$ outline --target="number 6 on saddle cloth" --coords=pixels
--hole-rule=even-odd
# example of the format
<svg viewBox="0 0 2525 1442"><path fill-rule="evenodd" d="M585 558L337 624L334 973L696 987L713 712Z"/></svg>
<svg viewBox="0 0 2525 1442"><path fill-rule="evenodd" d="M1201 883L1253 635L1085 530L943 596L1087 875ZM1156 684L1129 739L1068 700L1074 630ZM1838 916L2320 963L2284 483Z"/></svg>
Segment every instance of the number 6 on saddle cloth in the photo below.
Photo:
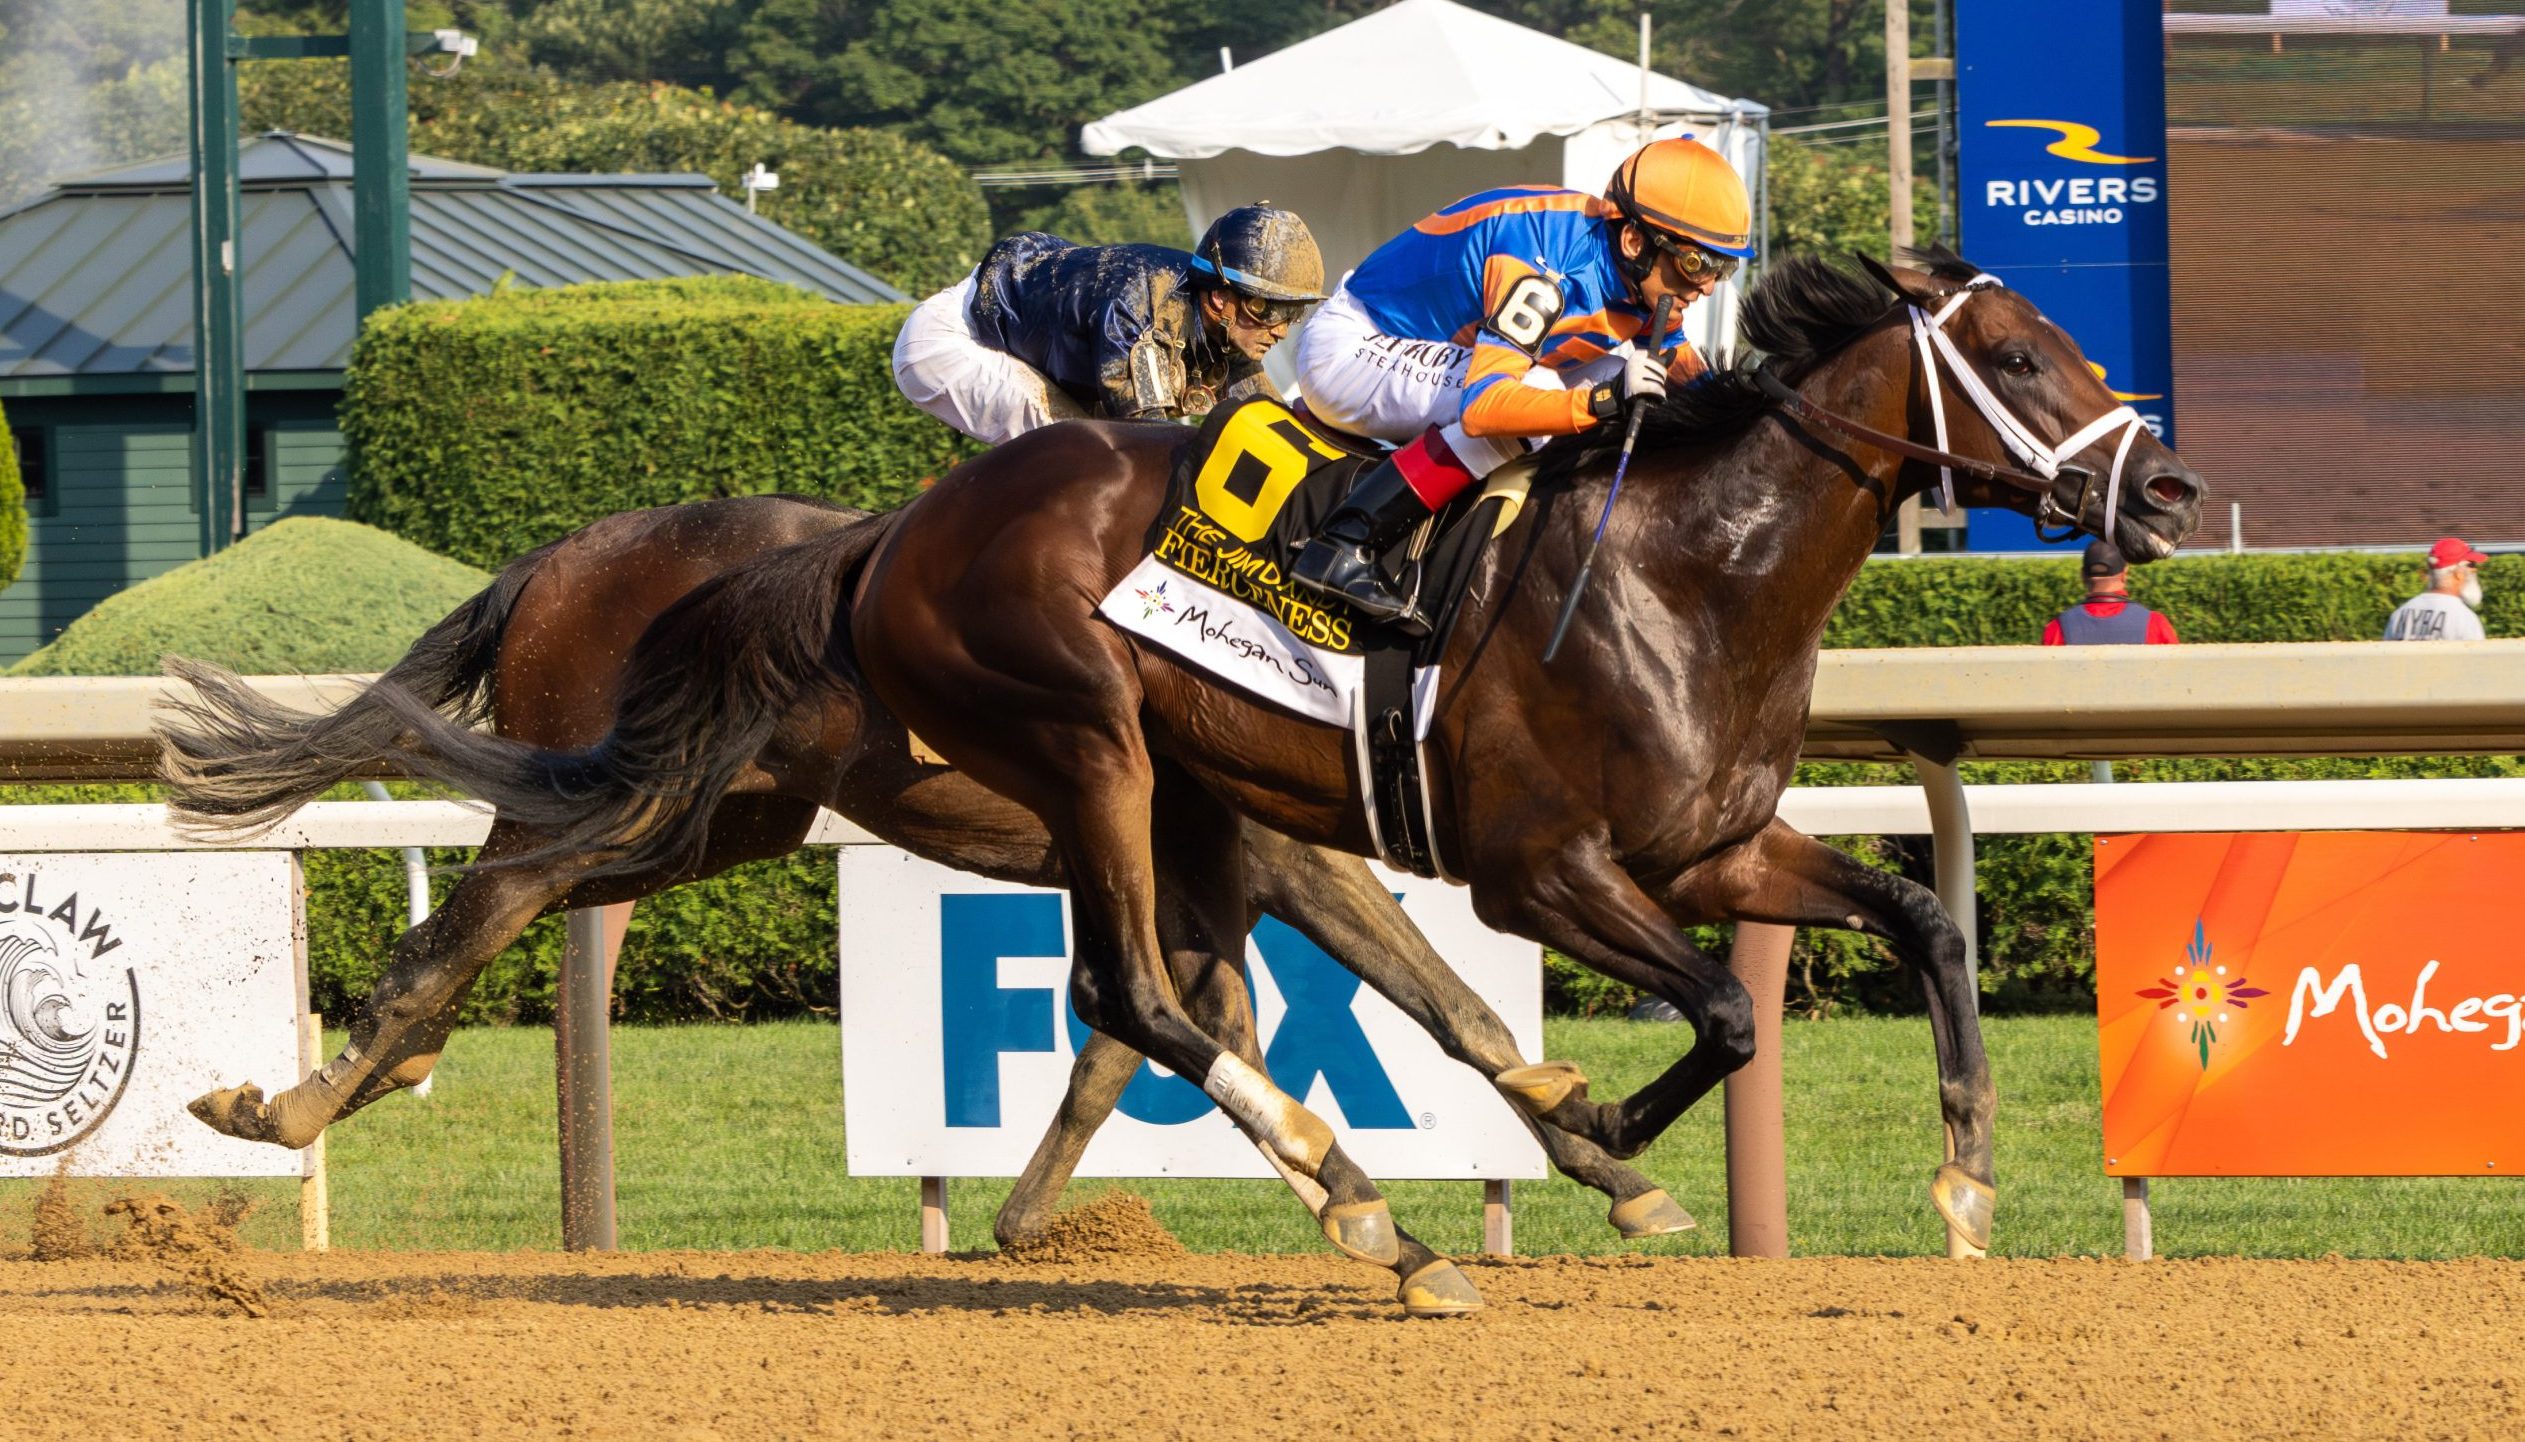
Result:
<svg viewBox="0 0 2525 1442"><path fill-rule="evenodd" d="M1379 855L1390 864L1426 876L1442 875L1434 849L1420 752L1437 692L1438 665L1484 541L1516 513L1531 475L1530 463L1503 468L1479 493L1455 501L1413 540L1411 552L1423 605L1435 624L1420 638L1371 621L1340 602L1291 587L1285 562L1337 505L1367 457L1336 445L1274 400L1254 397L1215 413L1177 457L1146 557L1099 603L1105 619L1259 700L1352 732L1368 828Z"/></svg>

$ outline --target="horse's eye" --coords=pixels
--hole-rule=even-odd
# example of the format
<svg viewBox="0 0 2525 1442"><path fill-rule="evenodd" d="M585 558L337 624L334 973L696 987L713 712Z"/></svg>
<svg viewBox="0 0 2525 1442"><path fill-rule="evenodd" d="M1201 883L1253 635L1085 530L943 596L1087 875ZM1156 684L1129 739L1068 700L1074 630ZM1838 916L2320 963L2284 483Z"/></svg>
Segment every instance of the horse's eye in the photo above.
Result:
<svg viewBox="0 0 2525 1442"><path fill-rule="evenodd" d="M1999 354L1996 360L1997 367L2005 374L2016 376L2032 375L2038 369L2032 355L2025 351L2012 349Z"/></svg>

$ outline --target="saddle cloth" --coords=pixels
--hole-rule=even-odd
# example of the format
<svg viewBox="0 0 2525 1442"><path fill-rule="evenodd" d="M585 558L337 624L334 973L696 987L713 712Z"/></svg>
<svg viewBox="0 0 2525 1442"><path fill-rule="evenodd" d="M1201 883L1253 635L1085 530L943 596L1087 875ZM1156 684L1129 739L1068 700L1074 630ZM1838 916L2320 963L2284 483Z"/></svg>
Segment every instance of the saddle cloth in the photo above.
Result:
<svg viewBox="0 0 2525 1442"><path fill-rule="evenodd" d="M1252 398L1213 413L1194 442L1179 454L1146 556L1099 604L1110 622L1251 695L1327 725L1349 726L1367 650L1395 643L1342 603L1295 590L1285 565L1295 548L1340 501L1364 460L1330 444L1275 400Z"/></svg>

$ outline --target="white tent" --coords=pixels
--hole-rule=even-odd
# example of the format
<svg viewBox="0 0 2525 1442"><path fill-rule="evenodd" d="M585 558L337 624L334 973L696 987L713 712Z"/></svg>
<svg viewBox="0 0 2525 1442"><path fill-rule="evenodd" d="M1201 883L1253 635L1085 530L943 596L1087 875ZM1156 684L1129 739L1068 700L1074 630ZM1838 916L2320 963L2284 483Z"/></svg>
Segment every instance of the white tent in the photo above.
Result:
<svg viewBox="0 0 2525 1442"><path fill-rule="evenodd" d="M1693 133L1728 156L1757 198L1757 235L1762 229L1764 105L1723 96L1446 0L1402 0L1391 7L1085 127L1081 143L1090 154L1111 155L1134 146L1177 162L1193 234L1232 207L1265 199L1300 212L1318 239L1330 273L1338 278L1380 243L1456 198L1499 185L1556 183L1598 194L1620 158L1652 136ZM1732 347L1738 298L1732 286L1692 309L1689 334L1706 350Z"/></svg>

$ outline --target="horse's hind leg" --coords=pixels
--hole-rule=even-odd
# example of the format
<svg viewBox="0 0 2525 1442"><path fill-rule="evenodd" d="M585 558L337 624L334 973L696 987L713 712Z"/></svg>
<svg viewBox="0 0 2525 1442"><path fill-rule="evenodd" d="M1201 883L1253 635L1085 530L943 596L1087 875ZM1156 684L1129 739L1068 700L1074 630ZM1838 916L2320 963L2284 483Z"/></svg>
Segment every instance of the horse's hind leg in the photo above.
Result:
<svg viewBox="0 0 2525 1442"><path fill-rule="evenodd" d="M1762 922L1853 929L1886 938L1916 964L1923 981L1936 1051L1942 1113L1953 1144L1953 1158L1937 1168L1931 1187L1933 1204L1971 1248L1985 1252L1990 1243L1995 1195L1994 1151L1995 1093L1980 1032L1976 989L1961 933L1930 890L1895 874L1877 871L1776 821L1727 860L1712 879L1708 901L1730 916Z"/></svg>
<svg viewBox="0 0 2525 1442"><path fill-rule="evenodd" d="M1391 894L1360 858L1296 841L1252 823L1244 831L1252 904L1293 926L1415 1021L1450 1057L1482 1073L1503 1093L1540 1142L1557 1170L1609 1196L1609 1221L1629 1239L1687 1231L1697 1223L1663 1189L1607 1153L1593 1132L1601 1123L1600 1109L1588 1102L1586 1078L1569 1062L1526 1066L1506 1025L1438 954Z"/></svg>
<svg viewBox="0 0 2525 1442"><path fill-rule="evenodd" d="M485 965L509 945L526 926L569 891L580 866L568 865L468 873L433 914L398 938L388 965L351 1024L348 1042L336 1057L295 1085L266 1100L254 1084L214 1091L188 1104L195 1117L224 1134L296 1148L306 1146L330 1124L391 1091L416 1084L427 1075L452 1028L462 999ZM494 844L483 848L487 860L504 838L495 832Z"/></svg>

